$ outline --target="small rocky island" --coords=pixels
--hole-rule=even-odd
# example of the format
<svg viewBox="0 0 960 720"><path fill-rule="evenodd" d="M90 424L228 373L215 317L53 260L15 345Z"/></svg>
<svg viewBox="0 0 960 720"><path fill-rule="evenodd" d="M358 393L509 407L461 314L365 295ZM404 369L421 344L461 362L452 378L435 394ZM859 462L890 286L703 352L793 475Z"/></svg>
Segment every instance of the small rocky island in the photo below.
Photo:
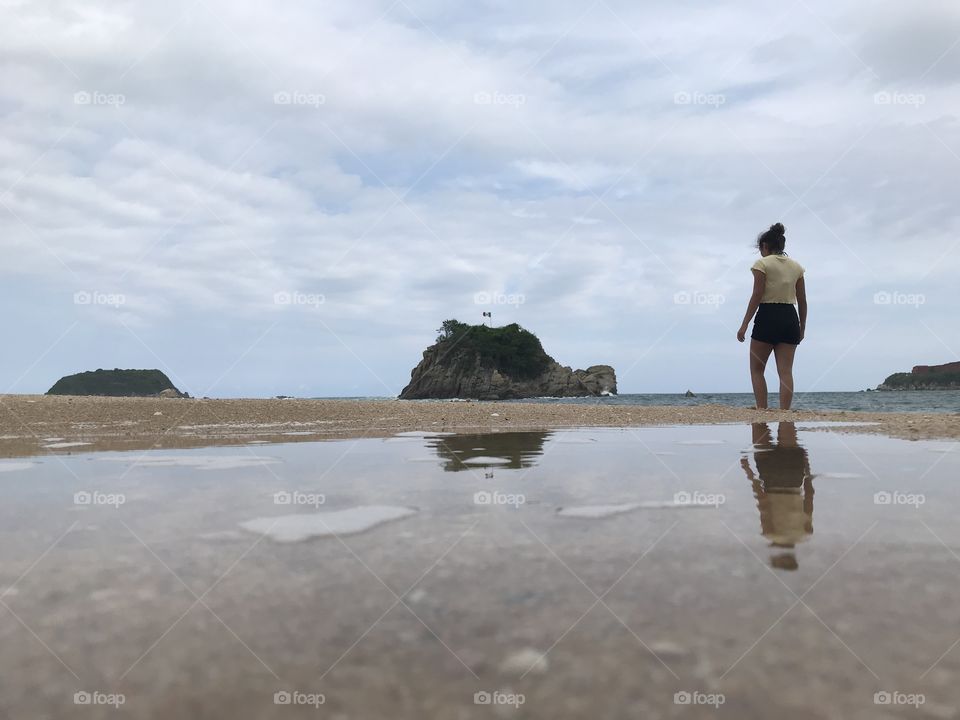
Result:
<svg viewBox="0 0 960 720"><path fill-rule="evenodd" d="M496 400L542 397L585 397L617 394L615 370L607 365L595 365L581 371L562 366L544 351L540 341L535 335L515 324L494 328L448 320L442 324L436 342L425 350L421 361L412 372L411 381L400 394L400 399L447 399L452 398Z"/></svg>
<svg viewBox="0 0 960 720"><path fill-rule="evenodd" d="M897 373L887 378L877 389L883 391L908 390L955 390L960 389L960 361L937 366L915 366L910 373Z"/></svg>
<svg viewBox="0 0 960 720"><path fill-rule="evenodd" d="M46 394L54 395L126 397L158 397L189 398L188 394L180 392L163 372L156 370L117 369L111 370L99 369L66 376L57 381Z"/></svg>

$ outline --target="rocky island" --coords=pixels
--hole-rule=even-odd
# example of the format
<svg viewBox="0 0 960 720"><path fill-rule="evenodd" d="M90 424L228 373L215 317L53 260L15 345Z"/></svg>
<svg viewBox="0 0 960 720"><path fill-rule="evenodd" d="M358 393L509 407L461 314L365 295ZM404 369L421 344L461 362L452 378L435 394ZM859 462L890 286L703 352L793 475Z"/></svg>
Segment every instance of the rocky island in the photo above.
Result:
<svg viewBox="0 0 960 720"><path fill-rule="evenodd" d="M896 373L887 378L877 389L883 391L906 390L955 390L960 389L960 362L954 362L937 366L915 366L910 373Z"/></svg>
<svg viewBox="0 0 960 720"><path fill-rule="evenodd" d="M493 328L482 325L469 325L453 319L442 323L436 342L425 350L421 362L413 369L410 383L401 392L400 399L442 399L457 398L487 400L498 400L543 397L582 397L612 395L617 393L615 370L607 365L595 365L581 371L562 366L544 351L540 341L535 335L516 324Z"/></svg>
<svg viewBox="0 0 960 720"><path fill-rule="evenodd" d="M160 397L189 398L188 394L180 392L163 372L156 370L119 369L109 370L99 369L66 376L57 381L46 394L53 395L124 397Z"/></svg>

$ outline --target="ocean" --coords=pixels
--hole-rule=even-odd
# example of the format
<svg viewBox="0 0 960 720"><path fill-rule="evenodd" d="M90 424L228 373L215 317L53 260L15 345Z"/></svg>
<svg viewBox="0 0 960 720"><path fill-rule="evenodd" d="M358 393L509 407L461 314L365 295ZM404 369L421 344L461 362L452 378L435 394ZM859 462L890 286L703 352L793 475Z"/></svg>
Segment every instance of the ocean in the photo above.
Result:
<svg viewBox="0 0 960 720"><path fill-rule="evenodd" d="M823 410L838 411L939 413L960 413L960 391L862 391L858 392L820 392L795 394L793 409L819 411ZM752 393L701 393L691 399L682 394L628 394L599 398L544 398L513 401L528 402L654 406L693 406L709 404L716 404L740 407L754 407L755 401ZM779 403L778 393L770 393L769 403L774 409Z"/></svg>
<svg viewBox="0 0 960 720"><path fill-rule="evenodd" d="M825 411L944 413L960 413L960 391L871 391L799 393L795 395L793 407L798 410ZM692 406L714 404L752 408L755 403L753 393L700 393L690 399L683 394L643 393L602 397L566 398L547 397L507 401L522 403L555 403L593 405L597 404L649 406ZM364 400L391 400L396 398L382 397L320 397L311 399ZM771 392L769 398L770 407L778 408L779 398L777 393ZM449 402L449 400L418 400L410 402Z"/></svg>

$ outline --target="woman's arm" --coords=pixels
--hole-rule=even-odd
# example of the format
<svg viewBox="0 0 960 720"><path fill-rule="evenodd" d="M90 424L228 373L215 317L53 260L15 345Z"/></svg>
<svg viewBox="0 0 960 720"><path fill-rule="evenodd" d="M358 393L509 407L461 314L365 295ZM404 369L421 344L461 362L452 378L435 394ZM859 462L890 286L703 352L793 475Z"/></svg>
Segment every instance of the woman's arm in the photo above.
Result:
<svg viewBox="0 0 960 720"><path fill-rule="evenodd" d="M766 282L766 275L762 272L756 269L752 270L754 277L754 288L743 321L741 328L738 332L737 337L740 342L744 342L747 330L758 309L764 294Z"/></svg>
<svg viewBox="0 0 960 720"><path fill-rule="evenodd" d="M796 285L796 292L798 304L798 308L801 330L800 337L801 341L804 339L807 320L808 308L805 286L805 279L801 276Z"/></svg>

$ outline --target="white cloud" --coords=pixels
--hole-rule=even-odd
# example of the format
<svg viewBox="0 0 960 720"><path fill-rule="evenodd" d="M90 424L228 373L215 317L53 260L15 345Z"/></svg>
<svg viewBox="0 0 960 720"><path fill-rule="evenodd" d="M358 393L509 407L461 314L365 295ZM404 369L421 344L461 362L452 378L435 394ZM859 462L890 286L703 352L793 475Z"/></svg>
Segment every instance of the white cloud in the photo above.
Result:
<svg viewBox="0 0 960 720"><path fill-rule="evenodd" d="M74 320L79 324L19 383L17 390L43 391L61 374L88 368L157 365L128 327L197 392L211 384L269 327L269 335L211 391L223 394L270 394L304 386L314 394L397 392L442 319L480 320L472 296L481 291L523 294L523 305L495 309L497 322L518 321L542 335L548 350L566 364L634 366L623 391L674 390L692 385L693 362L716 352L732 360L702 370L714 390L748 389L736 345L703 347L730 342L747 298L752 238L776 219L788 224L790 249L808 267L814 312L799 369L800 385L823 377L821 389L867 386L916 363L949 360L953 311L949 300L958 266L954 183L960 164L960 128L956 120L959 16L953 4L939 1L908 12L897 2L878 3L868 18L823 0L789 7L744 0L695 9L678 4L649 8L610 0L589 11L579 3L488 4L454 11L439 2L286 4L282 11L253 2L157 5L33 2L10 6L0 33L0 249L5 257L1 295L12 316L0 377L17 378ZM929 294L930 302L913 314L873 305L873 292L885 289ZM716 310L676 307L673 296L682 289L726 296ZM73 293L85 290L126 295L123 308L74 305ZM324 297L324 303L277 305L274 295L285 292ZM881 327L835 364L856 328ZM910 346L889 348L892 335L910 336ZM646 355L647 345L670 328L669 337ZM904 93L878 105L880 93Z"/></svg>

